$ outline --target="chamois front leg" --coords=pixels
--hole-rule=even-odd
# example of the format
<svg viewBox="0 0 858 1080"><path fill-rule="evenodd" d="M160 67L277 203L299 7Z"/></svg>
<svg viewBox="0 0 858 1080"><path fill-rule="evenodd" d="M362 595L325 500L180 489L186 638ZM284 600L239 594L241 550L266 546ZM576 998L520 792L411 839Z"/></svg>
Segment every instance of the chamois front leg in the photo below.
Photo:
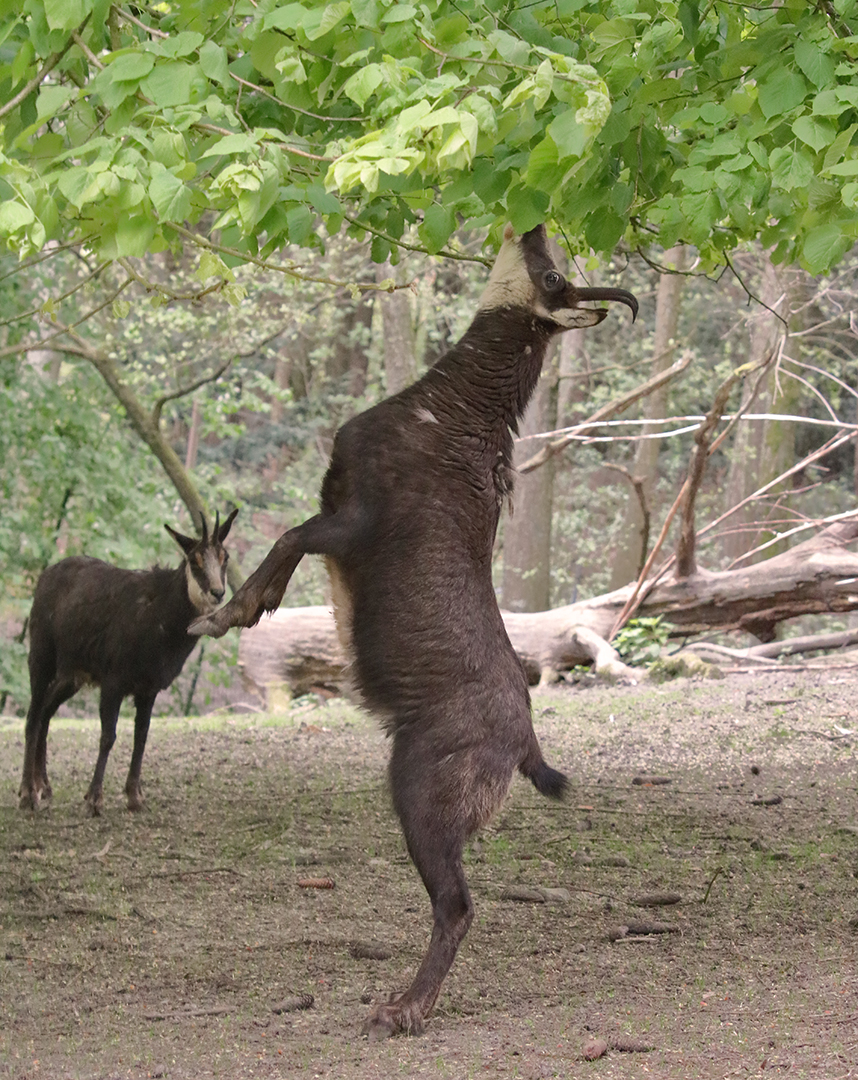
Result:
<svg viewBox="0 0 858 1080"><path fill-rule="evenodd" d="M125 788L128 810L137 811L143 808L143 798L140 780L142 763L154 704L157 695L152 693L144 695L136 695L134 699L136 709L133 752Z"/></svg>
<svg viewBox="0 0 858 1080"><path fill-rule="evenodd" d="M116 738L116 727L123 697L122 693L112 687L102 686L99 709L101 728L98 756L92 781L84 798L89 816L95 817L100 816L103 805L103 781L108 758Z"/></svg>
<svg viewBox="0 0 858 1080"><path fill-rule="evenodd" d="M348 532L341 514L316 516L283 534L276 542L260 565L238 590L228 603L210 615L196 619L189 627L189 634L220 637L233 626L246 627L255 625L264 613L274 611L279 605L291 578L304 554L332 554L341 550L348 537Z"/></svg>

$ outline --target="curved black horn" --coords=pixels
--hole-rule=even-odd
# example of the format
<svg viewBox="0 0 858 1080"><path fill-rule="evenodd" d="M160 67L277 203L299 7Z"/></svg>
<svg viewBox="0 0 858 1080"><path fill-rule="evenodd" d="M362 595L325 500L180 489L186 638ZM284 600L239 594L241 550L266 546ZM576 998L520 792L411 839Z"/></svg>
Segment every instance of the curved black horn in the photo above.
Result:
<svg viewBox="0 0 858 1080"><path fill-rule="evenodd" d="M576 289L577 295L580 300L613 301L624 303L632 310L633 322L638 313L639 308L638 301L632 293L626 290L618 288L594 287L581 287Z"/></svg>
<svg viewBox="0 0 858 1080"><path fill-rule="evenodd" d="M201 539L204 546L208 541L208 532L207 525L204 513L201 510L200 514L201 534Z"/></svg>

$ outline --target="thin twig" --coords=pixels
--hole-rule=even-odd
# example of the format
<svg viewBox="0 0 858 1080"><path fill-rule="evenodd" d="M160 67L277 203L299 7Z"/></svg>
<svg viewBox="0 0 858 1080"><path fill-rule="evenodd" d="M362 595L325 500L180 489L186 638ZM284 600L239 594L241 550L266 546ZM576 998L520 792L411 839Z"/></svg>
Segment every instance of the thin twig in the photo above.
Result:
<svg viewBox="0 0 858 1080"><path fill-rule="evenodd" d="M81 24L72 34L61 51L53 54L48 59L37 74L11 99L4 105L0 107L0 118L12 111L34 91L63 58L75 42L74 36L84 29L90 17L89 13Z"/></svg>

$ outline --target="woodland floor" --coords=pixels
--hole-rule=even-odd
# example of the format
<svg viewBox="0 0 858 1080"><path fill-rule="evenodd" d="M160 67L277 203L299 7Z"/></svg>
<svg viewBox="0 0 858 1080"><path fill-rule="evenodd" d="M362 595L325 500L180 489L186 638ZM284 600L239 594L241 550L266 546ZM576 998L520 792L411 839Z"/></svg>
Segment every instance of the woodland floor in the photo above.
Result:
<svg viewBox="0 0 858 1080"><path fill-rule="evenodd" d="M305 699L284 715L241 714L153 721L143 777L148 807L139 815L126 812L121 790L130 755L131 721L125 717L108 769L103 818L87 819L82 798L97 751L94 721L55 720L48 745L54 804L36 815L16 809L23 726L19 719L0 718L0 1079L285 1078L597 1078L858 1077L858 670L784 670L656 687L560 689L535 694L535 722L547 758L569 774L573 790L565 805L550 804L517 778L506 808L467 855L477 916L423 1036L369 1044L360 1029L371 1003L407 986L429 938L428 900L409 860L385 790L386 742L370 720L344 703ZM515 901L504 894L522 888L565 890L546 902ZM590 1039L603 1039L609 1048L597 1061L582 1057ZM300 887L307 877L334 879L334 889Z"/></svg>

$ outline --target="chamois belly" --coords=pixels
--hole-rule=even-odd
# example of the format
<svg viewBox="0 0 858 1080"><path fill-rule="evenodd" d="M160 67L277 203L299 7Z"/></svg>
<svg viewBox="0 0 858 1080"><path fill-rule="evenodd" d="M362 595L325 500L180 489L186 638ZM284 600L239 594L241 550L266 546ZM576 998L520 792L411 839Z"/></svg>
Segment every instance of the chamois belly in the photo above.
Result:
<svg viewBox="0 0 858 1080"><path fill-rule="evenodd" d="M431 551L424 550L397 561L386 557L383 565L374 566L372 556L362 560L359 567L343 566L331 557L325 558L337 631L356 688L365 704L388 726L417 721L435 724L439 716L454 713L470 716L475 726L505 724L514 743L529 724L529 698L523 669L509 642L495 598L490 570L456 558L436 562Z"/></svg>

